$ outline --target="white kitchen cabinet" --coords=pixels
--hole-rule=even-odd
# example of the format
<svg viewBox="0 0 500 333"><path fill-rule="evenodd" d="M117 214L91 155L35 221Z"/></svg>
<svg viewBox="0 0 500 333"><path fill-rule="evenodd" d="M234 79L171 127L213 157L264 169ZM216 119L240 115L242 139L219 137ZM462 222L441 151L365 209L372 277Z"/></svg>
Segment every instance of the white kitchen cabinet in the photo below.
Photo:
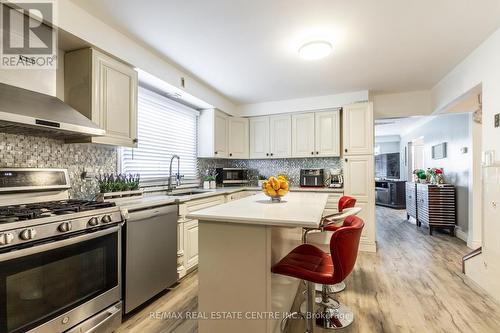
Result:
<svg viewBox="0 0 500 333"><path fill-rule="evenodd" d="M185 263L186 271L194 267L198 264L198 220L190 220L184 223L184 249Z"/></svg>
<svg viewBox="0 0 500 333"><path fill-rule="evenodd" d="M302 114L296 114L292 115L292 157L311 157L315 155L315 113L304 113Z"/></svg>
<svg viewBox="0 0 500 333"><path fill-rule="evenodd" d="M326 112L315 112L315 152L316 156L340 156L340 118L339 111L330 111Z"/></svg>
<svg viewBox="0 0 500 333"><path fill-rule="evenodd" d="M360 155L358 156L346 156L344 159L344 166L343 170L344 176L344 195L352 196L357 199L356 206L362 208L362 211L357 215L364 220L365 224L361 239L360 250L376 252L375 235L375 215L374 160L373 155Z"/></svg>
<svg viewBox="0 0 500 333"><path fill-rule="evenodd" d="M256 117L250 118L249 122L250 138L250 158L259 159L268 158L270 150L270 122L269 117Z"/></svg>
<svg viewBox="0 0 500 333"><path fill-rule="evenodd" d="M250 158L257 158L261 159L270 158L282 158L291 157L291 115L278 115L276 116L272 116L256 117L250 118Z"/></svg>
<svg viewBox="0 0 500 333"><path fill-rule="evenodd" d="M198 157L213 158L227 158L229 155L228 149L229 131L229 116L218 110L214 109L201 110L198 122Z"/></svg>
<svg viewBox="0 0 500 333"><path fill-rule="evenodd" d="M368 155L373 154L374 137L373 108L372 103L367 102L353 104L343 107L343 155Z"/></svg>
<svg viewBox="0 0 500 333"><path fill-rule="evenodd" d="M64 73L65 101L106 131L106 135L101 137L83 138L74 139L73 142L88 142L131 147L137 147L137 73L134 68L118 60L91 48L87 48L65 53L65 69Z"/></svg>
<svg viewBox="0 0 500 333"><path fill-rule="evenodd" d="M285 158L291 156L291 115L279 115L269 117L269 126L270 130L269 137L270 142L269 143L270 148L269 157L272 158Z"/></svg>
<svg viewBox="0 0 500 333"><path fill-rule="evenodd" d="M243 118L229 117L228 134L228 154L229 158L238 159L247 159L249 156L249 123L248 118Z"/></svg>
<svg viewBox="0 0 500 333"><path fill-rule="evenodd" d="M345 195L349 195L354 197L358 200L365 201L369 201L374 195L374 159L372 155L367 155L365 156L350 156L345 158L343 171L344 179L344 191Z"/></svg>

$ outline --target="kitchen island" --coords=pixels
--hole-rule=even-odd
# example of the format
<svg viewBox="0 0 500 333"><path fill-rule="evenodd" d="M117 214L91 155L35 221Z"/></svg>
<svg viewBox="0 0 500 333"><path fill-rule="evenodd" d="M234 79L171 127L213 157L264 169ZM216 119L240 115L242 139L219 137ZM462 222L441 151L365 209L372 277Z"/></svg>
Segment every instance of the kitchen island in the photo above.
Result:
<svg viewBox="0 0 500 333"><path fill-rule="evenodd" d="M199 312L204 316L199 321L199 333L216 332L220 333L247 332L279 332L279 323L282 317L282 313L290 310L298 288L299 280L271 273L271 267L287 254L292 249L301 244L302 227L318 227L328 199L328 193L296 192L287 194L280 203L273 203L263 193L191 213L187 217L199 220Z"/></svg>

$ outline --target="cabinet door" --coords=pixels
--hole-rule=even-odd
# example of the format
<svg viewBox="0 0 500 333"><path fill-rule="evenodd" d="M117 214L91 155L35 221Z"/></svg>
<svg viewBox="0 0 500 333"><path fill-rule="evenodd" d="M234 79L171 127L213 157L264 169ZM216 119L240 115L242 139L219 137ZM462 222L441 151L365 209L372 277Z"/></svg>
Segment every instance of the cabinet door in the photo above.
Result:
<svg viewBox="0 0 500 333"><path fill-rule="evenodd" d="M305 113L303 114L292 115L292 157L310 157L315 155L315 142L314 144L315 136L314 134L315 130L315 113Z"/></svg>
<svg viewBox="0 0 500 333"><path fill-rule="evenodd" d="M358 200L366 202L374 202L374 167L373 156L369 155L364 156L350 156L344 159L344 194L355 197Z"/></svg>
<svg viewBox="0 0 500 333"><path fill-rule="evenodd" d="M248 118L229 118L228 150L229 154L229 158L241 159L243 158L245 159L249 157L249 137Z"/></svg>
<svg viewBox="0 0 500 333"><path fill-rule="evenodd" d="M186 269L190 269L198 264L198 220L191 220L184 223L184 241L185 253L184 253Z"/></svg>
<svg viewBox="0 0 500 333"><path fill-rule="evenodd" d="M220 158L224 158L228 157L228 117L222 113L217 111L214 115L214 153L215 157Z"/></svg>
<svg viewBox="0 0 500 333"><path fill-rule="evenodd" d="M291 115L283 115L281 116L271 116L270 119L270 156L276 158L282 158L291 157Z"/></svg>
<svg viewBox="0 0 500 333"><path fill-rule="evenodd" d="M250 158L268 158L270 151L270 140L269 136L270 132L270 126L269 117L256 117L250 119L249 127L250 129Z"/></svg>
<svg viewBox="0 0 500 333"><path fill-rule="evenodd" d="M344 155L362 155L373 154L373 112L372 103L358 103L343 107L343 151Z"/></svg>
<svg viewBox="0 0 500 333"><path fill-rule="evenodd" d="M340 126L339 111L332 111L328 112L319 112L315 113L315 154L319 156L340 156Z"/></svg>
<svg viewBox="0 0 500 333"><path fill-rule="evenodd" d="M94 91L92 119L98 122L99 126L106 130L106 137L94 137L94 142L120 145L130 147L137 147L137 72L132 68L114 59L96 51L93 51L94 75Z"/></svg>

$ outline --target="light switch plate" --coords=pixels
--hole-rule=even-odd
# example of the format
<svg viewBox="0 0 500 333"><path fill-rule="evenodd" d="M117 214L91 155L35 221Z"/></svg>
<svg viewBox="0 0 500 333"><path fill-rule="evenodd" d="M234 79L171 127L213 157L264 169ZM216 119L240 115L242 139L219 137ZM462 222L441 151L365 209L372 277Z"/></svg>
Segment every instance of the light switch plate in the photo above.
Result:
<svg viewBox="0 0 500 333"><path fill-rule="evenodd" d="M494 127L500 127L500 113L496 113L498 114L495 114L494 119Z"/></svg>

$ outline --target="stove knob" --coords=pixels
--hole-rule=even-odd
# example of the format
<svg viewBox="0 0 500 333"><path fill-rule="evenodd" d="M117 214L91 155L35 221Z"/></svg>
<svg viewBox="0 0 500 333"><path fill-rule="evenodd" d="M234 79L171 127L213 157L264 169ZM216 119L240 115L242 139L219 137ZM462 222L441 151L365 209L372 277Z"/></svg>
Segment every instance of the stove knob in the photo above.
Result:
<svg viewBox="0 0 500 333"><path fill-rule="evenodd" d="M31 240L35 238L36 234L36 230L32 228L28 228L30 229L25 229L22 231L21 232L19 236L22 240Z"/></svg>
<svg viewBox="0 0 500 333"><path fill-rule="evenodd" d="M112 221L110 220L112 220L110 215L105 215L103 216L101 221L104 223L108 223Z"/></svg>
<svg viewBox="0 0 500 333"><path fill-rule="evenodd" d="M99 222L98 218L96 217L92 217L88 222L89 225L92 226L97 226Z"/></svg>
<svg viewBox="0 0 500 333"><path fill-rule="evenodd" d="M72 229L72 225L71 222L64 222L59 225L58 230L61 232L67 232L71 230Z"/></svg>
<svg viewBox="0 0 500 333"><path fill-rule="evenodd" d="M0 245L5 245L9 244L13 241L14 237L15 236L11 233L2 233L4 234L0 234Z"/></svg>

